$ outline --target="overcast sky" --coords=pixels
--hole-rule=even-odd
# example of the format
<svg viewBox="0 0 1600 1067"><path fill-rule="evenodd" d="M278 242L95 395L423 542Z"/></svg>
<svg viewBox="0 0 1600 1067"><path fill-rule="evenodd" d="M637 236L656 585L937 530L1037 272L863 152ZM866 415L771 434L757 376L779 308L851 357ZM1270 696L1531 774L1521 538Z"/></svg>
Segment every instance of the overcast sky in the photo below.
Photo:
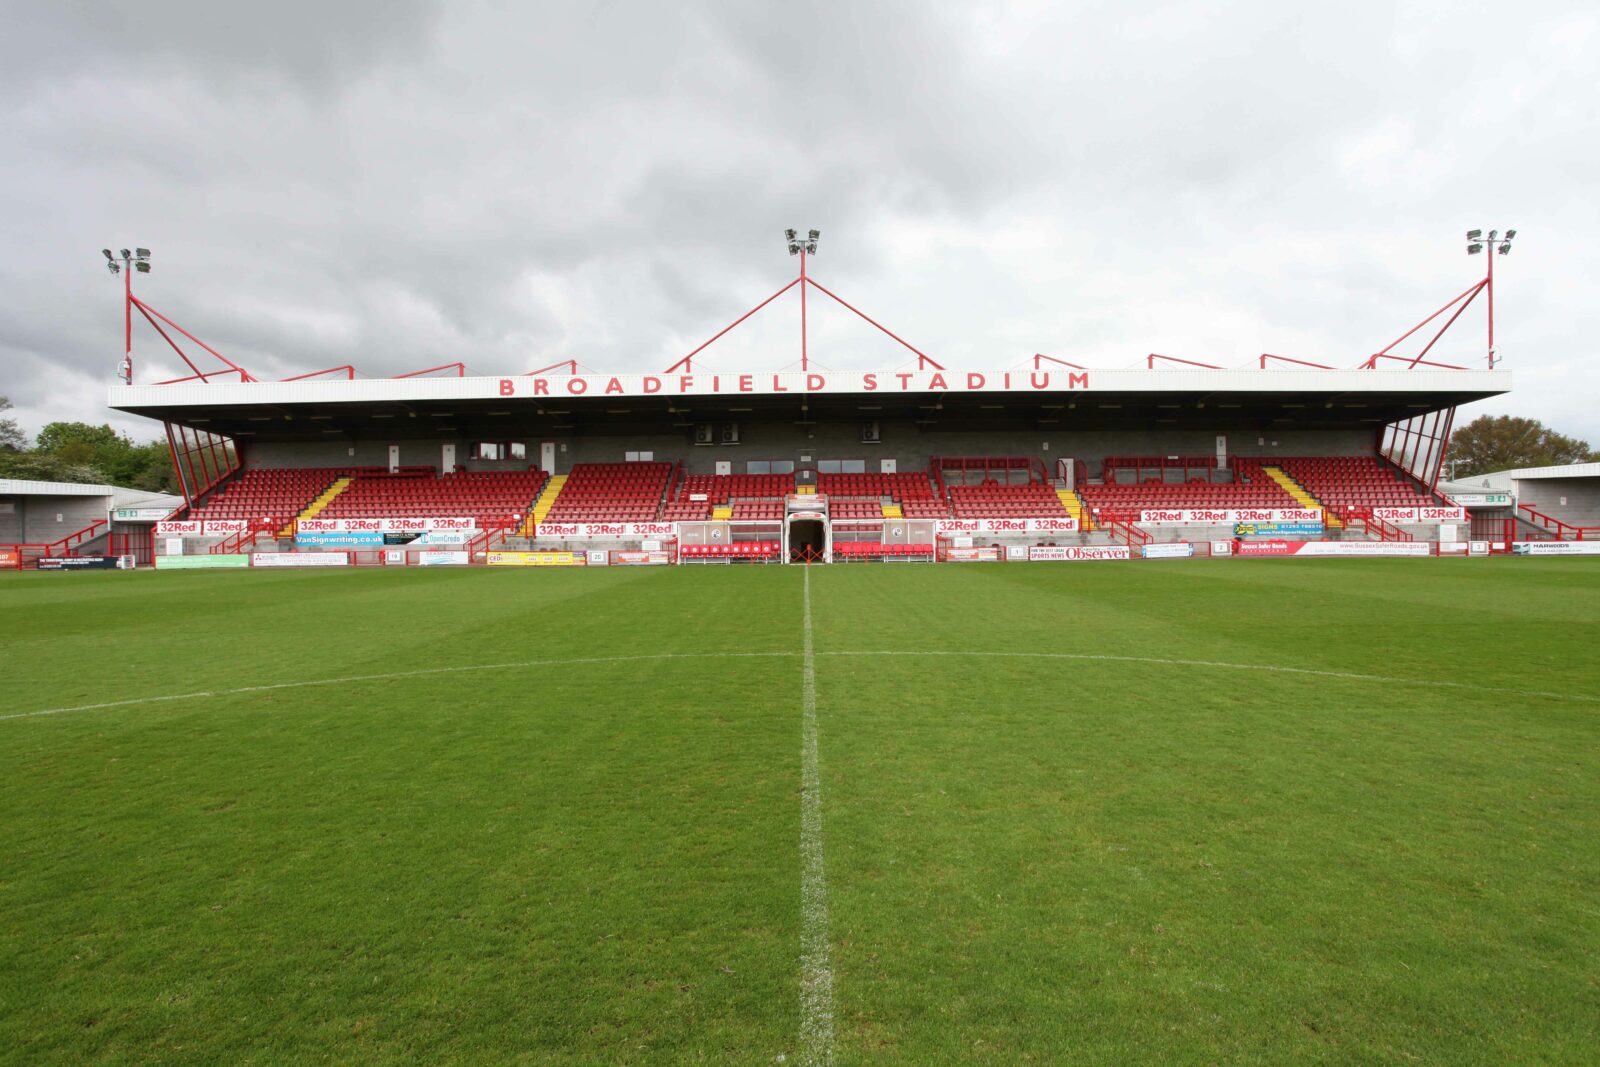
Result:
<svg viewBox="0 0 1600 1067"><path fill-rule="evenodd" d="M254 5L142 0L137 3L0 3L0 200L6 213L0 275L0 388L29 432L52 419L108 420L103 397L121 352L120 283L106 272L99 248L151 247L155 271L135 281L144 299L263 379L349 363L376 377L460 359L478 373L520 372L571 357L593 372L664 369L792 276L783 227L823 230L813 273L827 286L951 368L1010 368L1039 351L1093 367L1128 367L1153 352L1235 367L1266 352L1348 367L1367 357L1481 276L1485 258L1465 256L1465 229L1517 227L1516 250L1497 266L1497 342L1516 391L1465 411L1527 414L1600 445L1594 350L1600 185L1600 14L1592 4L1225 4L663 3L505 4L282 0ZM794 291L707 353L706 368L775 370L799 359ZM835 369L896 368L910 355L867 327L812 300L813 360ZM1445 362L1483 363L1485 318L1475 305L1433 353ZM181 373L148 327L134 338L141 382ZM119 417L112 422L148 439L155 424Z"/></svg>

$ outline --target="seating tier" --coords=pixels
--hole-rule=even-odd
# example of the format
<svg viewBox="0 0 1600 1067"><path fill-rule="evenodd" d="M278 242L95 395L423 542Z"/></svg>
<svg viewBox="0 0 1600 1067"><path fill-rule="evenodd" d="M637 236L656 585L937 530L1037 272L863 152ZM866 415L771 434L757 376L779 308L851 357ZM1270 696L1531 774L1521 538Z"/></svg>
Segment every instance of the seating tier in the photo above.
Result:
<svg viewBox="0 0 1600 1067"><path fill-rule="evenodd" d="M350 473L350 469L328 468L279 469L275 468L249 468L239 473L188 514L189 519L210 520L235 520L287 522L294 518L338 477Z"/></svg>
<svg viewBox="0 0 1600 1067"><path fill-rule="evenodd" d="M549 477L539 470L479 472L460 471L440 476L398 476L366 474L358 477L317 515L329 519L399 517L471 517L483 521L509 521L524 517Z"/></svg>
<svg viewBox="0 0 1600 1067"><path fill-rule="evenodd" d="M632 463L576 463L544 521L551 523L632 521L639 522L657 520L674 466L665 462L636 462Z"/></svg>

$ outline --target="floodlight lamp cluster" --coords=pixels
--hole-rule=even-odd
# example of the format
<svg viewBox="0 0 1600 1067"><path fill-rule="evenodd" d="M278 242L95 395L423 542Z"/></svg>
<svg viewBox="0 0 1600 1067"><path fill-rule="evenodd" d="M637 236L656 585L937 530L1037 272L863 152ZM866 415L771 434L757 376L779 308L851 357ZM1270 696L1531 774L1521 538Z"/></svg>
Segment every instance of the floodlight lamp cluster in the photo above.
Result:
<svg viewBox="0 0 1600 1067"><path fill-rule="evenodd" d="M132 251L125 248L119 250L121 263L117 261L119 257L114 255L110 249L101 249L107 261L109 272L114 275L120 274L123 269L131 269L141 273L149 273L151 251L145 248L137 248Z"/></svg>
<svg viewBox="0 0 1600 1067"><path fill-rule="evenodd" d="M805 239L800 239L797 229L789 228L784 231L789 254L794 255L800 254L802 251L810 255L816 255L821 231L815 229L810 229Z"/></svg>
<svg viewBox="0 0 1600 1067"><path fill-rule="evenodd" d="M1466 232L1468 255L1480 254L1487 247L1491 250L1491 254L1507 255L1511 249L1511 242L1517 234L1516 229L1507 229L1503 236L1496 230L1490 230L1485 238L1483 229L1473 229Z"/></svg>

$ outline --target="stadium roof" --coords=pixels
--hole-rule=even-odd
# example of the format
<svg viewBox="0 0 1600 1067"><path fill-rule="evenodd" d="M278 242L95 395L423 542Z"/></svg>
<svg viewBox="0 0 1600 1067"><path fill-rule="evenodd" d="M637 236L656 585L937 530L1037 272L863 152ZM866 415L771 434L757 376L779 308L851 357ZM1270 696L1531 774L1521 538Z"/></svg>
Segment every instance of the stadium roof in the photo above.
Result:
<svg viewBox="0 0 1600 1067"><path fill-rule="evenodd" d="M936 430L974 430L1031 423L1071 430L1146 425L1156 429L1204 428L1219 425L1317 429L1386 424L1508 392L1512 377L1507 371L1422 369L1117 370L1052 368L1047 370L748 373L713 371L645 375L534 375L265 382L189 382L160 385L112 385L107 399L111 408L230 436L303 440L317 435L371 433L383 419L424 420L401 432L419 435L488 436L507 430L558 435L586 432L672 432L703 421L917 420Z"/></svg>
<svg viewBox="0 0 1600 1067"><path fill-rule="evenodd" d="M110 497L114 508L139 507L165 507L171 510L183 504L182 497L153 491L95 483L80 483L11 479L0 479L0 496L91 496Z"/></svg>
<svg viewBox="0 0 1600 1067"><path fill-rule="evenodd" d="M73 483L11 479L0 479L0 495L31 496L111 496L117 487L105 484Z"/></svg>
<svg viewBox="0 0 1600 1067"><path fill-rule="evenodd" d="M1600 478L1600 461L1571 464L1522 468L1487 473L1441 483L1441 490L1447 484L1461 491L1468 492L1478 489L1509 490L1513 483L1526 480Z"/></svg>

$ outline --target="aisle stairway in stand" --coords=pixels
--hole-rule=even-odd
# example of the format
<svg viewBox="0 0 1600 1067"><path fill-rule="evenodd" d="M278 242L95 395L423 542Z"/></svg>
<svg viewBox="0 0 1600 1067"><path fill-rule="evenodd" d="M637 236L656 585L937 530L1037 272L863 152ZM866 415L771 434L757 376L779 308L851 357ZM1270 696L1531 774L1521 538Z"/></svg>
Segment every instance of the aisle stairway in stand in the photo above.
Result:
<svg viewBox="0 0 1600 1067"><path fill-rule="evenodd" d="M530 515L524 521L519 529L520 536L533 537L537 524L544 522L567 480L568 475L557 475L550 478L541 494L536 501Z"/></svg>
<svg viewBox="0 0 1600 1067"><path fill-rule="evenodd" d="M1305 508L1323 511L1325 525L1331 528L1343 527L1343 522L1329 509L1303 486L1281 468L1273 465L1263 465L1261 469L1264 473L1298 501Z"/></svg>
<svg viewBox="0 0 1600 1067"><path fill-rule="evenodd" d="M315 518L337 497L347 489L355 478L348 476L340 476L301 512L297 515L295 520L278 531L277 537L288 537L293 535L296 523L300 521Z"/></svg>
<svg viewBox="0 0 1600 1067"><path fill-rule="evenodd" d="M1083 532L1091 531L1095 528L1089 510L1075 490L1067 488L1057 488L1057 495L1066 511L1077 521L1079 530Z"/></svg>
<svg viewBox="0 0 1600 1067"><path fill-rule="evenodd" d="M904 517L901 505L893 503L883 504L881 508L882 517L886 519L899 519Z"/></svg>

